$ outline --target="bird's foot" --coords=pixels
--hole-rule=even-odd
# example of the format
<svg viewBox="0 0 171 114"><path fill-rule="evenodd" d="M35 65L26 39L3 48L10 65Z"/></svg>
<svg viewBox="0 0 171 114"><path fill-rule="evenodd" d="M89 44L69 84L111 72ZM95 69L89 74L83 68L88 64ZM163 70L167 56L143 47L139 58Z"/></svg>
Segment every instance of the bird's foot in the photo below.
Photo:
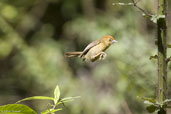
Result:
<svg viewBox="0 0 171 114"><path fill-rule="evenodd" d="M99 60L104 60L106 58L107 54L105 52L101 52L99 56Z"/></svg>

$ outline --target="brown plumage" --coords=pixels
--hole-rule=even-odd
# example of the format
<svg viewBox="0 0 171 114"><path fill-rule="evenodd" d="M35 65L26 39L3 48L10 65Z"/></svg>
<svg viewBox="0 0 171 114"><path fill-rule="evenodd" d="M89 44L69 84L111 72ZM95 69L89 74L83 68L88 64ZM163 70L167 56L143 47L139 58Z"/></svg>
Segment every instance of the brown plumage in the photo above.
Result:
<svg viewBox="0 0 171 114"><path fill-rule="evenodd" d="M118 42L111 36L105 36L101 38L97 40L96 40L91 43L81 52L67 52L65 53L65 57L79 57L83 59L85 61L89 61L93 62L97 60L105 59L105 58L107 55L104 51L112 44L116 42Z"/></svg>

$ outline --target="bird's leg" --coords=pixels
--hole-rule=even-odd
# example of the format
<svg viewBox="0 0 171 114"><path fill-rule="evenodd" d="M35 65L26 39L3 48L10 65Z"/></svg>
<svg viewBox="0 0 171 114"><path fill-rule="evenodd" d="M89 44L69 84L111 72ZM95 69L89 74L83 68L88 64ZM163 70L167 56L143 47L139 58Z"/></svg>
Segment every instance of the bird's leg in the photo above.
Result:
<svg viewBox="0 0 171 114"><path fill-rule="evenodd" d="M95 60L97 59L102 60L104 60L106 58L107 54L105 52L101 52L92 57L92 60L96 59Z"/></svg>
<svg viewBox="0 0 171 114"><path fill-rule="evenodd" d="M106 58L107 54L105 52L101 52L100 55L99 60L104 60Z"/></svg>

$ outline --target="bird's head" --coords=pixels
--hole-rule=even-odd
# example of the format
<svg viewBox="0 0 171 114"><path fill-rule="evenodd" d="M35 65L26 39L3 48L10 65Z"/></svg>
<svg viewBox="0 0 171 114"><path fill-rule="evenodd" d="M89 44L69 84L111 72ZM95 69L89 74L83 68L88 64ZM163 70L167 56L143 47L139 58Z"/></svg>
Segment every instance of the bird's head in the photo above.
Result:
<svg viewBox="0 0 171 114"><path fill-rule="evenodd" d="M117 42L116 39L115 41L113 37L109 35L110 36L105 36L101 38L102 41L109 46L112 44Z"/></svg>

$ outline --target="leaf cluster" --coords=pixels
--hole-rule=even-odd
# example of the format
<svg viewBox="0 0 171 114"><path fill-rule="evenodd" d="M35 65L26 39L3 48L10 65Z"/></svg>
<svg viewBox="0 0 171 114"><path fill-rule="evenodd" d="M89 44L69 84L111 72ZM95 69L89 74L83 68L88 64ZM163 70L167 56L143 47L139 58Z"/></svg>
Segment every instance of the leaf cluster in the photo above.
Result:
<svg viewBox="0 0 171 114"><path fill-rule="evenodd" d="M152 113L157 112L163 114L161 113L166 111L166 108L171 108L171 106L167 105L170 103L171 103L171 99L167 99L160 103L154 99L152 98L138 97L139 98L143 100L144 102L145 105L146 103L146 110L150 113Z"/></svg>
<svg viewBox="0 0 171 114"><path fill-rule="evenodd" d="M60 95L60 90L58 86L59 85L57 85L54 91L54 97L40 96L38 96L28 97L18 101L15 103L18 103L29 100L48 100L53 101L53 104L48 103L50 104L47 105L51 107L46 107L48 108L44 111L40 113L42 114L53 114L58 111L62 110L62 108L58 108L56 107L60 104L63 104L63 106L65 102L69 102L75 99L76 98L80 98L78 97L70 97L62 98L61 100ZM10 104L6 105L0 106L0 114L17 114L15 113L20 114L37 114L33 109L25 105L21 104Z"/></svg>

